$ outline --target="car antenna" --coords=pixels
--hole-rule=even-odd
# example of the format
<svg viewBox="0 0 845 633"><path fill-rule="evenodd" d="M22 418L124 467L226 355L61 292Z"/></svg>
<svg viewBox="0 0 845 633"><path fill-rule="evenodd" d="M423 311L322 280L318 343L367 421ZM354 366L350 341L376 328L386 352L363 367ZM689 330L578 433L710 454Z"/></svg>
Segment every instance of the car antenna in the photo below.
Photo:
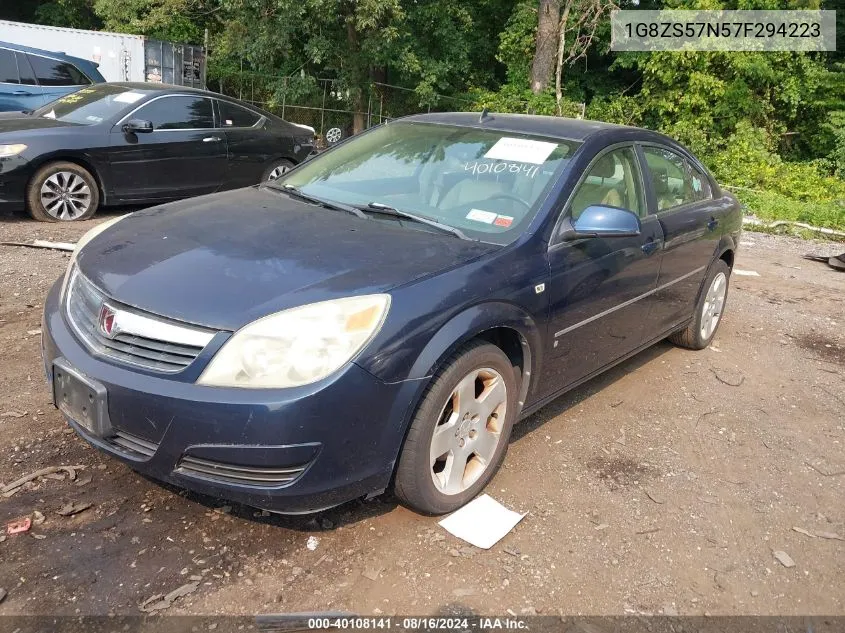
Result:
<svg viewBox="0 0 845 633"><path fill-rule="evenodd" d="M479 118L479 123L484 123L485 119L490 118L489 112L487 108L488 107L484 107Z"/></svg>

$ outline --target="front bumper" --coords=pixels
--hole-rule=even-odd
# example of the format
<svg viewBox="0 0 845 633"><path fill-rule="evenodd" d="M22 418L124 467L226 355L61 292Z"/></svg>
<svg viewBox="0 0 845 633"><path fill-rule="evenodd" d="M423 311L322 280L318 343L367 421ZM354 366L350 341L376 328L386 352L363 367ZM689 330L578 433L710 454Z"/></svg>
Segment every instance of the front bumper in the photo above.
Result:
<svg viewBox="0 0 845 633"><path fill-rule="evenodd" d="M33 172L29 162L19 156L0 158L0 211L16 211L25 208L26 186Z"/></svg>
<svg viewBox="0 0 845 633"><path fill-rule="evenodd" d="M102 437L89 433L73 420L68 423L87 441L147 476L198 492L278 512L299 513L318 511L370 493L383 491L388 485L404 434L410 401L421 386L420 381L386 384L352 362L330 379L304 387L280 390L255 390L209 387L135 371L91 354L74 336L59 305L60 282L55 283L46 300L42 333L42 351L46 374L52 385L54 361L71 368L106 390L108 429Z"/></svg>

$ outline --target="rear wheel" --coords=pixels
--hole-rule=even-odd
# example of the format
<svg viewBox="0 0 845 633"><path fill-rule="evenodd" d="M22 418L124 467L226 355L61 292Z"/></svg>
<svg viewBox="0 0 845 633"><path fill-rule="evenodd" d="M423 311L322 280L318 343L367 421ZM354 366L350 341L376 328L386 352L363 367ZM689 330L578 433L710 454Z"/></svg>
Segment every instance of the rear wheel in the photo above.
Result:
<svg viewBox="0 0 845 633"><path fill-rule="evenodd" d="M477 341L453 355L435 375L415 414L399 459L395 483L395 493L402 502L419 511L430 514L443 514L459 508L478 494L492 478L504 459L516 411L516 373L508 357L495 345Z"/></svg>
<svg viewBox="0 0 845 633"><path fill-rule="evenodd" d="M671 335L668 339L677 345L690 349L699 350L708 347L714 336L722 317L726 303L731 269L723 260L719 260L713 264L703 286L704 289L698 300L693 321L685 329Z"/></svg>
<svg viewBox="0 0 845 633"><path fill-rule="evenodd" d="M27 208L30 216L39 221L56 222L78 221L87 219L94 215L99 205L99 193L95 179L86 169L74 163L66 162L55 162L43 166L35 173L27 188Z"/></svg>

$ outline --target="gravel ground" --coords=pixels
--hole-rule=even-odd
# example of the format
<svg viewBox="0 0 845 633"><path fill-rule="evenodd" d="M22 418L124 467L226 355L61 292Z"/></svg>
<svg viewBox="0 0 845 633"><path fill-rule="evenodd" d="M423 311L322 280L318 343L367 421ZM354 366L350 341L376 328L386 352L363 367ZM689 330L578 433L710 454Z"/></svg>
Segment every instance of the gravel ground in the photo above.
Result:
<svg viewBox="0 0 845 633"><path fill-rule="evenodd" d="M531 614L845 614L842 580L845 569L845 379L845 275L801 258L804 253L836 255L843 246L746 232L735 267L759 276L734 276L726 316L711 348L696 353L661 343L545 407L516 428L506 462L487 491L506 506L529 514L502 542L484 552L442 531L434 518L420 516L397 505L390 497L348 504L312 517L285 518L160 486L97 452L71 433L50 401L39 359L39 322L45 292L68 264L66 252L0 246L0 481L7 483L45 466L82 465L73 482L67 476L43 479L0 502L0 513L8 519L26 516L37 519L29 533L0 537L0 588L7 590L0 614L137 614L144 600L189 584L190 591L163 612L170 614L244 614L332 609L368 614L502 613ZM0 217L0 241L74 240L99 220L68 226L38 224L16 217ZM56 512L69 502L91 506L69 517Z"/></svg>

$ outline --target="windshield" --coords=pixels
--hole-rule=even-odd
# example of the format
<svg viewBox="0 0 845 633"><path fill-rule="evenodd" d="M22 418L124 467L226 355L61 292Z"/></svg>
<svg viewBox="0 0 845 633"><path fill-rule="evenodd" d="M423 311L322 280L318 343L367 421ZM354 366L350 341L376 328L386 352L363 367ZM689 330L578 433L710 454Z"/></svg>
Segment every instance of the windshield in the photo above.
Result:
<svg viewBox="0 0 845 633"><path fill-rule="evenodd" d="M97 84L63 96L34 111L32 115L36 117L52 118L63 122L84 125L94 125L132 108L134 103L145 97L147 93L121 86L106 84Z"/></svg>
<svg viewBox="0 0 845 633"><path fill-rule="evenodd" d="M353 139L322 156L313 159L271 186L294 186L307 195L361 207L385 205L457 228L471 238L499 244L509 243L527 227L552 184L580 144L574 141L536 137L508 132L431 124L393 122Z"/></svg>

